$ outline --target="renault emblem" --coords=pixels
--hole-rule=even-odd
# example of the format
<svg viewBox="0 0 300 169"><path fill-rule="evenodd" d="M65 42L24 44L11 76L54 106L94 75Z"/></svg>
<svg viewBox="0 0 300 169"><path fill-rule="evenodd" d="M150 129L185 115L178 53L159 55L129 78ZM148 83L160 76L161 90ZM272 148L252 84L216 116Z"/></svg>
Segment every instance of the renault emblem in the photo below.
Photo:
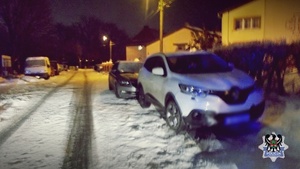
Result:
<svg viewBox="0 0 300 169"><path fill-rule="evenodd" d="M233 101L237 101L239 99L240 93L240 89L236 87L233 87L231 90L231 96L233 100Z"/></svg>

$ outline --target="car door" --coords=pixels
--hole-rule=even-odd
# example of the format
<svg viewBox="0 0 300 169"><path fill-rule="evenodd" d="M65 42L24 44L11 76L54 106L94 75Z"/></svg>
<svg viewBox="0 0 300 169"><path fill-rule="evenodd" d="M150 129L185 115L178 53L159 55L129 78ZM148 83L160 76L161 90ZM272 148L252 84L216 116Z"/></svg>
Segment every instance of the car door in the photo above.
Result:
<svg viewBox="0 0 300 169"><path fill-rule="evenodd" d="M111 71L109 73L109 85L110 83L113 87L114 89L115 87L116 74L118 73L118 69L117 69L119 65L119 62L116 62L112 67Z"/></svg>
<svg viewBox="0 0 300 169"><path fill-rule="evenodd" d="M159 102L159 104L163 105L164 103L165 91L164 86L166 79L167 74L165 64L163 59L162 56L156 56L151 58L151 74L149 77L149 87L151 91L149 91L154 98ZM162 75L157 75L152 73L153 68L158 68L158 67L162 68L164 70L164 74Z"/></svg>

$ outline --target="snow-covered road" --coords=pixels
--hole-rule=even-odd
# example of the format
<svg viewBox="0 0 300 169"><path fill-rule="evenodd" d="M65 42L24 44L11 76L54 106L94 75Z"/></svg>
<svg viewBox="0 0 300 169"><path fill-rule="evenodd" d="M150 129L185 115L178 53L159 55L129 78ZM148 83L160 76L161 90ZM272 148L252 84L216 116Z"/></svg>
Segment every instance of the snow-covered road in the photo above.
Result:
<svg viewBox="0 0 300 169"><path fill-rule="evenodd" d="M112 92L108 90L107 74L88 70L63 72L58 76L45 80L28 77L0 84L0 168L76 168L77 163L73 161L80 153L87 153L78 159L88 161L88 165L83 167L98 169L121 169L125 168L136 169L146 168L153 169L164 168L177 169L220 168L272 168L276 167L283 168L300 168L300 159L298 155L300 151L300 144L299 131L294 131L299 125L300 102L298 97L292 97L292 101L284 97L271 96L267 104L266 112L260 123L254 123L248 126L240 126L233 128L216 128L205 130L195 130L188 133L176 134L169 128L154 107L142 110L135 99L117 99ZM271 160L262 158L262 151L257 148L262 142L262 136L273 131L280 132L286 136L286 141L290 148L286 153L286 158L277 160L274 164ZM76 138L83 138L85 145L76 143ZM82 113L92 114L87 119L77 123L78 120L87 118ZM293 120L293 124L287 123Z"/></svg>

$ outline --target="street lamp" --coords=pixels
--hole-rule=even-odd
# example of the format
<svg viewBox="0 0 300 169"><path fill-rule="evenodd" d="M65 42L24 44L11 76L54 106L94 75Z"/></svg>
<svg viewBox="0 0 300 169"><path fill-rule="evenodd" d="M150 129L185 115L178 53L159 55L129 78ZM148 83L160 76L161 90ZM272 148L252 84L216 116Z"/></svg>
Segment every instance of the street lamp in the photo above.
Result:
<svg viewBox="0 0 300 169"><path fill-rule="evenodd" d="M160 52L163 52L163 21L164 17L163 19L164 11L164 7L165 3L164 5L164 0L160 0L158 6L160 13L160 21L159 25L160 25L159 29L160 27L159 31L160 47Z"/></svg>
<svg viewBox="0 0 300 169"><path fill-rule="evenodd" d="M164 8L166 7L170 7L170 4L174 2L176 0L159 0L158 4L158 8L157 11L151 14L148 17L152 16L158 13L158 12L160 13L159 20L159 38L160 42L159 49L160 47L160 52L163 52L163 33L164 25L163 27L164 19ZM149 0L146 0L146 8L145 6L146 11L148 10L149 6ZM145 14L146 18L147 17L146 15L148 14Z"/></svg>
<svg viewBox="0 0 300 169"><path fill-rule="evenodd" d="M109 62L112 62L112 45L114 45L114 44L111 40L110 38L109 40L109 44L110 56L109 54L110 58ZM107 41L108 39L108 37L104 35L103 38L102 36L103 41Z"/></svg>

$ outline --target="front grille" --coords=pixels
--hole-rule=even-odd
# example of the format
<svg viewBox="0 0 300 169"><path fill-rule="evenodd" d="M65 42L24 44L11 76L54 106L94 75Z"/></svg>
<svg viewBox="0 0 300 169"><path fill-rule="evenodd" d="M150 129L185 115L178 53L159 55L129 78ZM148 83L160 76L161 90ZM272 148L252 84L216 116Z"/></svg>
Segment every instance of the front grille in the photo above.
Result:
<svg viewBox="0 0 300 169"><path fill-rule="evenodd" d="M247 99L250 93L254 90L254 86L253 85L249 87L244 89L240 89L236 87L234 87L229 90L225 91L212 91L212 93L211 94L219 96L222 100L228 104L240 104L244 103Z"/></svg>

